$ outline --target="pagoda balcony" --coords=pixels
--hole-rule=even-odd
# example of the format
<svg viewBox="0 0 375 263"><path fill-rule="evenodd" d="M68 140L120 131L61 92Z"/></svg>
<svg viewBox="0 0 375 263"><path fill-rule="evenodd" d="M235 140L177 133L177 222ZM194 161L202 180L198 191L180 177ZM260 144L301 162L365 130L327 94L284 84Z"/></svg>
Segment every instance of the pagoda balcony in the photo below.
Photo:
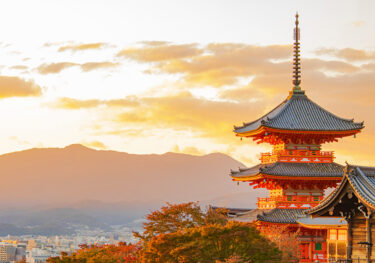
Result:
<svg viewBox="0 0 375 263"><path fill-rule="evenodd" d="M334 151L321 151L299 150L281 150L271 153L261 153L260 159L262 164L273 163L278 161L281 162L295 162L316 163L332 163L334 158Z"/></svg>
<svg viewBox="0 0 375 263"><path fill-rule="evenodd" d="M263 209L284 208L303 208L307 205L311 207L315 207L322 199L323 201L323 196L301 196L295 195L297 196L281 196L273 197L261 198L257 198L257 205L258 209Z"/></svg>

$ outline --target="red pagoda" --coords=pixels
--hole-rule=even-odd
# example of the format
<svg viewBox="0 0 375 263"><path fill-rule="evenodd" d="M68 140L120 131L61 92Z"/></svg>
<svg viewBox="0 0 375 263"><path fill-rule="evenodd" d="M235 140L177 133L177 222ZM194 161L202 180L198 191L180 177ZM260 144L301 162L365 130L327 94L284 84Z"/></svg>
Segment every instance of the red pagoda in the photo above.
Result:
<svg viewBox="0 0 375 263"><path fill-rule="evenodd" d="M318 259L323 263L326 258L327 249L326 244L326 230L321 226L314 229L303 227L298 222L298 218L306 209L314 207L323 199L324 190L330 187L335 187L341 181L344 167L334 162L334 152L322 151L322 144L329 142L335 142L340 138L357 134L364 128L363 122L359 123L349 119L343 119L329 112L308 98L300 86L301 82L300 51L300 33L297 13L296 18L293 67L293 88L288 97L280 104L268 113L256 120L234 128L235 135L240 137L251 138L258 143L268 143L272 145L272 152L262 153L260 159L261 163L253 167L230 172L234 182L248 182L254 188L266 188L269 192L269 198L258 198L257 207L257 225L261 231L269 231L276 227L286 227L292 231L296 229L300 229L300 262L314 262Z"/></svg>

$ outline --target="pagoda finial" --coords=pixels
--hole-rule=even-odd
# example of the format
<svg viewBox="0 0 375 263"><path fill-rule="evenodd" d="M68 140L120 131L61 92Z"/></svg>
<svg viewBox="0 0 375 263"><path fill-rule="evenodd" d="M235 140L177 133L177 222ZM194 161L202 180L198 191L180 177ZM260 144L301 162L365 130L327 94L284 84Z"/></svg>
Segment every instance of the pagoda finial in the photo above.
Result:
<svg viewBox="0 0 375 263"><path fill-rule="evenodd" d="M295 17L296 17L294 33L294 40L295 40L294 44L294 48L293 69L293 85L294 85L293 89L293 93L299 93L303 92L301 89L300 85L301 81L301 77L300 56L300 42L299 44L300 37L300 33L299 22L298 18L299 18L298 12L297 12Z"/></svg>

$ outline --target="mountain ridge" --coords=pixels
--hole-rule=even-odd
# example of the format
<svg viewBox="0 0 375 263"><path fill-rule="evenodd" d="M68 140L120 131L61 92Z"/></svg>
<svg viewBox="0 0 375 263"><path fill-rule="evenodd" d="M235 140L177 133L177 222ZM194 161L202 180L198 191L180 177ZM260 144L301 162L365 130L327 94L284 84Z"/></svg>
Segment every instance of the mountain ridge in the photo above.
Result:
<svg viewBox="0 0 375 263"><path fill-rule="evenodd" d="M7 203L0 199L0 205L6 203L15 205L21 203L30 205L72 203L90 199L110 203L120 202L161 204L167 202L181 202L207 200L214 199L219 196L232 195L242 191L249 191L249 204L253 203L255 199L248 186L235 186L228 175L231 168L244 167L242 163L223 153L212 153L200 156L170 152L162 154L133 154L110 150L97 150L78 144L73 144L62 148L34 148L0 155L0 178L3 182L3 194L12 197Z"/></svg>

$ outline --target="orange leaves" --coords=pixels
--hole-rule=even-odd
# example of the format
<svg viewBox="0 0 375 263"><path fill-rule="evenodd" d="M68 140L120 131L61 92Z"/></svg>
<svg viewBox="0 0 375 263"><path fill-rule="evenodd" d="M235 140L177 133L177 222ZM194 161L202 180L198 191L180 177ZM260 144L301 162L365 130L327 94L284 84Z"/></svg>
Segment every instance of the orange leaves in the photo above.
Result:
<svg viewBox="0 0 375 263"><path fill-rule="evenodd" d="M100 245L102 246L94 245L90 245L84 244L80 245L81 249L69 256L65 253L61 253L61 257L51 258L47 260L47 263L81 263L85 262L108 263L112 262L115 263L134 263L139 262L138 259L139 246L135 245L129 245L121 241L118 245Z"/></svg>

